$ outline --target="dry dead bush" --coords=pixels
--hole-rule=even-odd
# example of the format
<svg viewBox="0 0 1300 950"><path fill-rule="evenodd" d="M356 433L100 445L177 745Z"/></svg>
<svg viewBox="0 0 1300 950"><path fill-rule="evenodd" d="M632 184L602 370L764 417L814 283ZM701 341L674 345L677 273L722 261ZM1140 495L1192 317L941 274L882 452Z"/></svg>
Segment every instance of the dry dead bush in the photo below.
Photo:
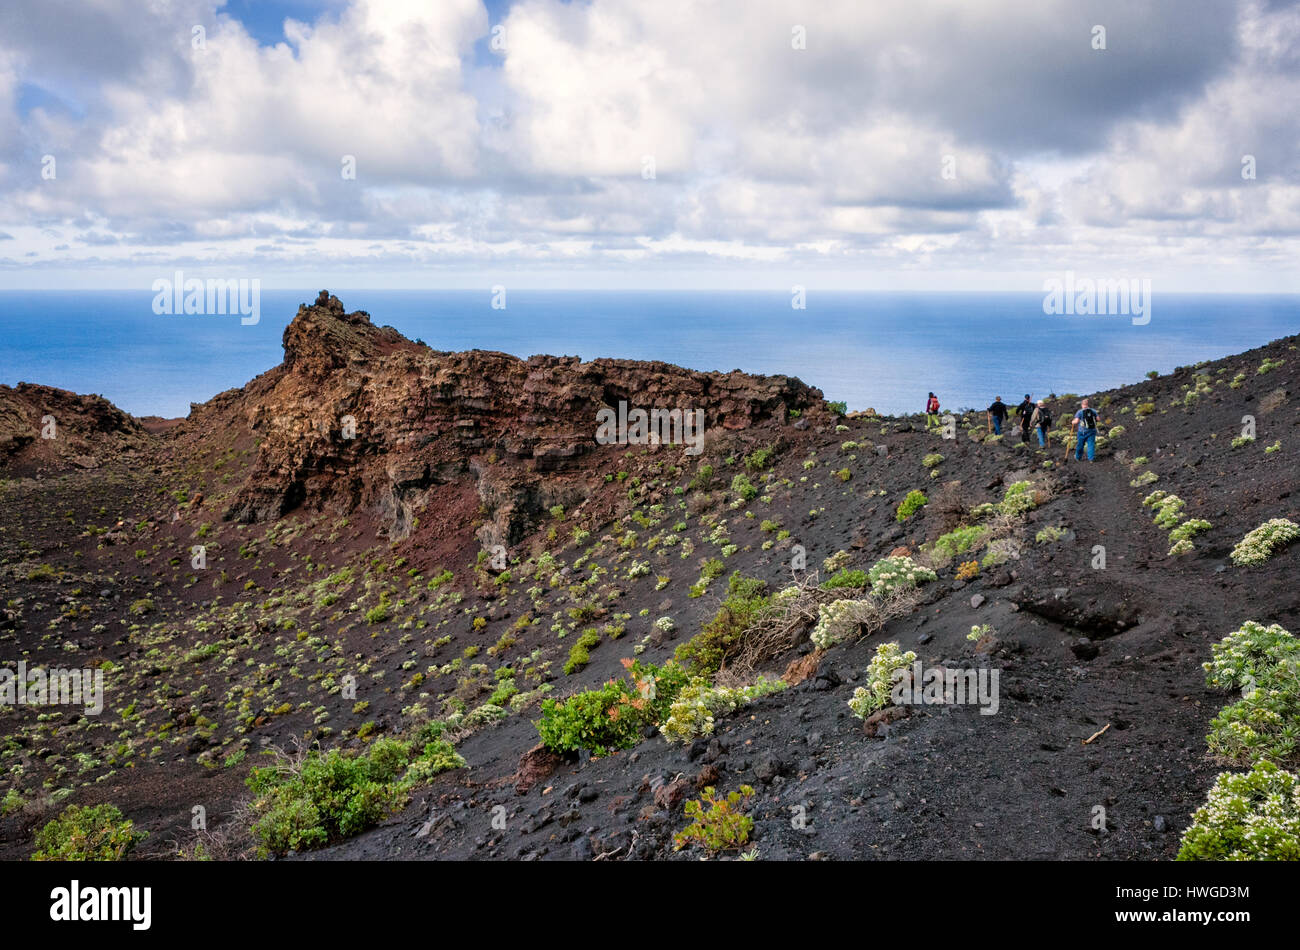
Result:
<svg viewBox="0 0 1300 950"><path fill-rule="evenodd" d="M183 842L172 838L168 852L151 854L142 851L140 856L145 859L169 859L189 861L228 861L251 860L256 856L257 843L250 830L256 819L249 800L245 799L235 805L227 821L215 830L200 829Z"/></svg>
<svg viewBox="0 0 1300 950"><path fill-rule="evenodd" d="M969 519L969 512L980 500L974 493L964 487L960 480L945 482L927 507L926 523L930 526L930 536L926 539L932 543L941 535L946 534L967 523Z"/></svg>
<svg viewBox="0 0 1300 950"><path fill-rule="evenodd" d="M883 599L873 598L861 588L820 589L818 571L800 577L785 591L795 591L775 599L767 610L743 634L735 658L716 675L716 683L733 687L749 684L767 666L802 642L818 619L820 607L838 600L855 600L863 606L855 613L856 635L847 639L857 640L879 631L892 619L912 613L921 597L919 589L896 590Z"/></svg>
<svg viewBox="0 0 1300 950"><path fill-rule="evenodd" d="M715 506L715 496L710 492L698 491L691 494L687 502L687 509L690 514L694 515L698 515L708 511Z"/></svg>

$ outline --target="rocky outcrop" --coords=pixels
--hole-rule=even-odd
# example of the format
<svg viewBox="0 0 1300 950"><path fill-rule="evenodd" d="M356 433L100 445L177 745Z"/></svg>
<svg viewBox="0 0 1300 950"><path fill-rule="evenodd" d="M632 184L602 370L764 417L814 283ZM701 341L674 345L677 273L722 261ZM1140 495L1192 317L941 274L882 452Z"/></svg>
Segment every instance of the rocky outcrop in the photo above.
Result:
<svg viewBox="0 0 1300 950"><path fill-rule="evenodd" d="M52 387L20 382L15 388L0 384L0 471L11 477L52 474L73 469L96 469L112 458L136 453L149 443L149 436L140 422L98 395L83 395Z"/></svg>
<svg viewBox="0 0 1300 950"><path fill-rule="evenodd" d="M403 537L433 488L459 478L476 477L490 521L480 538L501 540L517 530L519 512L558 502L555 495L582 491L570 485L544 483L539 474L582 470L584 459L597 449L597 412L625 401L630 408L701 410L706 430L743 430L769 422L784 423L793 408L805 413L825 412L821 392L792 377L693 371L662 362L544 356L523 359L491 351L439 352L408 340L392 328L375 326L365 311L348 313L337 298L323 291L313 305L304 305L284 332L284 363L259 379L257 397L247 401L248 424L259 439L258 456L248 480L226 511L226 518L249 522L272 520L301 505L349 511L361 506L376 510L393 536Z"/></svg>

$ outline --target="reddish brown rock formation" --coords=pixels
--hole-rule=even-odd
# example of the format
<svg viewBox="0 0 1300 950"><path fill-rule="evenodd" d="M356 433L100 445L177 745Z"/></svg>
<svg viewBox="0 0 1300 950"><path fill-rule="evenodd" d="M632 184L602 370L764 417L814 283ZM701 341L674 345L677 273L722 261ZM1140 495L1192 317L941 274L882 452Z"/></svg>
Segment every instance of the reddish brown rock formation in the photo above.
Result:
<svg viewBox="0 0 1300 950"><path fill-rule="evenodd" d="M112 457L132 454L148 445L149 436L140 422L100 396L82 395L51 387L21 382L14 388L0 384L0 469L11 477L51 474L76 468L96 468Z"/></svg>
<svg viewBox="0 0 1300 950"><path fill-rule="evenodd" d="M374 326L365 312L346 313L339 300L323 291L313 306L303 306L284 332L284 363L239 391L223 394L191 415L217 422L241 401L249 428L261 439L253 469L224 516L248 522L273 519L301 505L349 511L362 506L375 510L394 538L409 534L412 519L443 483L473 476L492 522L479 532L485 543L510 543L523 515L583 494L582 482L538 478L538 473L581 469L584 456L596 449L597 411L625 400L631 407L702 410L706 430L741 430L769 422L785 422L789 410L823 411L822 393L791 377L697 372L660 362L539 356L523 360L497 351L439 352L408 340L392 328Z"/></svg>

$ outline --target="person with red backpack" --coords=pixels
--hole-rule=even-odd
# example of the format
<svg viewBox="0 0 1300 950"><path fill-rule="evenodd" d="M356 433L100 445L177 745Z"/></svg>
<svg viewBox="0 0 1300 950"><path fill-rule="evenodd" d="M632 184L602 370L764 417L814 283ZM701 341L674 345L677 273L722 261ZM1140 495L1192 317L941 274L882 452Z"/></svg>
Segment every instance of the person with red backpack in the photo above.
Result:
<svg viewBox="0 0 1300 950"><path fill-rule="evenodd" d="M934 392L930 391L928 395L928 399L926 404L927 424L927 429L938 426L939 422L938 411L939 413L940 404Z"/></svg>

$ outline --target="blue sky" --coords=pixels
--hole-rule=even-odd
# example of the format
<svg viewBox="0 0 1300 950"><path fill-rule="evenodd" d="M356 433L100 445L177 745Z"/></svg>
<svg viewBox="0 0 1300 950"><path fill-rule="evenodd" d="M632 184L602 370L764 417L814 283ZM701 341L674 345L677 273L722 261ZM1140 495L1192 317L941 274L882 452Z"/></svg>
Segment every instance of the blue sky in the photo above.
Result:
<svg viewBox="0 0 1300 950"><path fill-rule="evenodd" d="M987 0L977 6L918 0L904 6L841 0L658 1L468 0L168 0L145 20L133 0L55 0L5 8L0 30L0 287L137 287L179 267L204 276L256 276L269 286L329 286L754 287L1035 290L1064 269L1106 277L1149 277L1168 290L1300 291L1300 113L1300 5L1290 0L1094 0Z"/></svg>

